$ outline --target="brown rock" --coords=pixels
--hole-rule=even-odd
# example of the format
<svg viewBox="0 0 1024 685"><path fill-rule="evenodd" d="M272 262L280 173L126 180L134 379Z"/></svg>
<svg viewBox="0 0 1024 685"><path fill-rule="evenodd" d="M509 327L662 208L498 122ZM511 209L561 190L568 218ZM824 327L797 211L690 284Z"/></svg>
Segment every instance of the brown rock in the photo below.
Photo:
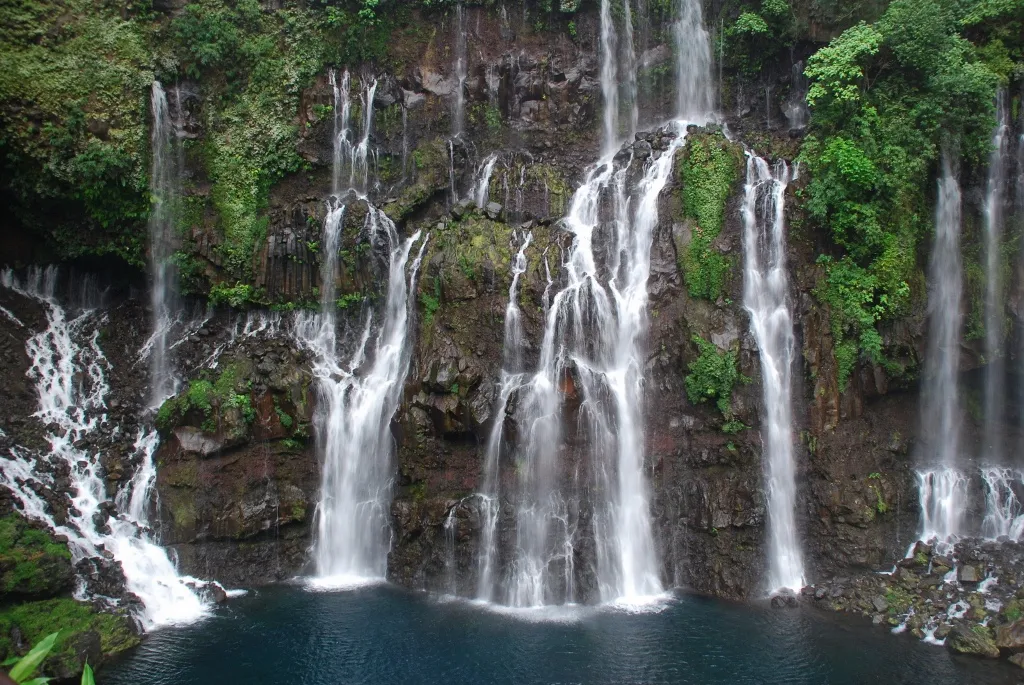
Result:
<svg viewBox="0 0 1024 685"><path fill-rule="evenodd" d="M1016 651L1024 650L1024 618L1013 623L997 627L995 633L995 644L1001 649L1017 652Z"/></svg>

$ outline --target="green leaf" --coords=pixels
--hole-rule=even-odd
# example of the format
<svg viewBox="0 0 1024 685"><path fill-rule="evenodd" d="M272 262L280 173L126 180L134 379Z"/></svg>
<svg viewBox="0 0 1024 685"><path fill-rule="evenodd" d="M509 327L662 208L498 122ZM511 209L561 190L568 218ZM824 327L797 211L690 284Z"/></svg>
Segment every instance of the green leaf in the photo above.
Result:
<svg viewBox="0 0 1024 685"><path fill-rule="evenodd" d="M52 649L59 635L59 631L49 635L38 643L13 667L9 673L10 678L18 683L22 683L37 670L40 665Z"/></svg>
<svg viewBox="0 0 1024 685"><path fill-rule="evenodd" d="M81 685L95 685L93 671L89 664L85 663L82 675L81 681Z"/></svg>

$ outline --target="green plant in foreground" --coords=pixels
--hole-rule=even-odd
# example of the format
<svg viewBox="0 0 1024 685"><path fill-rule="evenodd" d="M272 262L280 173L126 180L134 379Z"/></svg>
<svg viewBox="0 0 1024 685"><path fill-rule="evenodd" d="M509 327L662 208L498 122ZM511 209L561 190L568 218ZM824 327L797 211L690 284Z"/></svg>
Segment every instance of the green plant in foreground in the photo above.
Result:
<svg viewBox="0 0 1024 685"><path fill-rule="evenodd" d="M2 664L11 667L8 676L16 683L20 685L44 685L52 679L45 677L32 677L55 646L60 631L47 635L39 642L23 657L13 657ZM86 663L83 668L81 680L81 685L96 685L92 668Z"/></svg>

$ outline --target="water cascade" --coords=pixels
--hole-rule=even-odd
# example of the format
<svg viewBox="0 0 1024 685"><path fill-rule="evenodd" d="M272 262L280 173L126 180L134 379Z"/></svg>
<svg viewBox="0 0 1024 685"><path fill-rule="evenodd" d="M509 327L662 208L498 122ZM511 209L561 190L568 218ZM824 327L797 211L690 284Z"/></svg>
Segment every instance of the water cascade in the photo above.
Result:
<svg viewBox="0 0 1024 685"><path fill-rule="evenodd" d="M490 182L493 171L498 158L498 153L495 152L490 154L483 162L477 175L477 179L474 188L474 193L473 200L477 208L483 209L489 200L489 194Z"/></svg>
<svg viewBox="0 0 1024 685"><path fill-rule="evenodd" d="M372 315L368 316L358 343L345 365L338 363L331 301L324 300L320 315L300 315L295 326L298 340L315 354L314 371L321 397L316 420L317 440L322 466L320 497L317 507L314 557L318 579L324 586L341 586L384 577L390 541L389 513L393 443L389 425L399 402L411 354L407 333L416 277L426 244L424 239L406 279L406 268L412 246L419 240L419 232L402 241L393 222L380 210L369 204L364 228L374 247L387 251L389 268L387 294L382 323L375 329Z"/></svg>
<svg viewBox="0 0 1024 685"><path fill-rule="evenodd" d="M616 46L616 34L611 13L610 0L601 0L600 9L600 82L603 101L603 138L602 157L607 157L616 150L618 131L618 92Z"/></svg>
<svg viewBox="0 0 1024 685"><path fill-rule="evenodd" d="M675 42L677 75L677 113L681 118L690 121L703 121L713 110L713 93L710 84L710 76L712 65L711 48L709 34L704 28L701 3L697 0L680 0L680 19L672 26Z"/></svg>
<svg viewBox="0 0 1024 685"><path fill-rule="evenodd" d="M494 421L486 445L483 489L480 493L482 530L478 560L478 576L477 599L491 602L494 594L494 573L497 563L497 528L500 505L499 478L499 459L502 447L502 437L508 403L513 392L521 386L524 377L522 356L523 346L523 332L518 297L519 280L528 267L525 252L532 240L532 234L528 233L520 241L518 250L511 264L511 280L508 303L505 311L503 345L503 358L497 403L494 414ZM514 234L513 242L519 237Z"/></svg>
<svg viewBox="0 0 1024 685"><path fill-rule="evenodd" d="M953 174L950 160L944 154L938 188L935 237L929 270L929 335L922 394L921 432L923 447L923 468L917 473L922 516L921 540L936 538L943 546L950 544L962 531L967 499L968 479L958 468L961 411L957 381L961 324L962 270L960 251L961 197L958 183Z"/></svg>
<svg viewBox="0 0 1024 685"><path fill-rule="evenodd" d="M177 131L169 110L167 96L161 84L154 80L151 92L151 108L152 112L150 193L152 202L148 225L150 247L149 254L149 265L152 276L151 299L153 333L145 348L148 354L150 370L150 402L155 408L176 391L176 383L169 359L168 337L175 320L175 313L178 309L175 291L175 268L171 258L176 248L175 208L178 200L182 166L181 146L177 142Z"/></svg>
<svg viewBox="0 0 1024 685"><path fill-rule="evenodd" d="M368 189L369 175L370 141L369 141L372 130L375 96L378 83L376 79L372 79L368 84L364 84L364 90L361 97L363 113L363 126L360 140L353 150L349 184L351 188L365 193Z"/></svg>
<svg viewBox="0 0 1024 685"><path fill-rule="evenodd" d="M519 390L516 421L521 428L516 454L517 470L515 553L506 578L506 603L516 607L529 607L580 600L575 567L579 539L592 534L596 556L596 587L602 602L642 603L663 592L652 526L644 461L643 410L643 335L646 324L647 288L653 232L658 222L658 199L671 174L675 153L684 142L685 122L675 122L666 129L667 149L647 163L633 190L626 188L631 155L617 163L618 95L615 37L608 0L601 3L601 88L604 99L602 160L589 171L583 184L574 194L564 227L574 237L563 258L559 280L563 286L549 298L537 372ZM691 60L679 68L680 110L702 123L710 115L710 47L695 0L685 0L683 18L676 30L677 44ZM580 409L577 426L588 443L581 464L572 464L562 434L561 418L568 395ZM595 247L595 235L604 233L612 243L604 250ZM614 220L601 222L603 203L610 203ZM584 500L584 493L600 493L593 501ZM581 516L581 508L592 507L592 516Z"/></svg>
<svg viewBox="0 0 1024 685"><path fill-rule="evenodd" d="M990 156L984 209L985 298L984 303L985 336L984 423L984 436L983 457L985 461L996 464L1003 463L1003 451L999 435L1004 413L1004 361L1002 352L1004 305L1000 272L1000 255L1003 232L1004 206L1007 194L1010 146L1009 109L1004 91L999 89L996 102L997 122L992 139L992 151Z"/></svg>
<svg viewBox="0 0 1024 685"><path fill-rule="evenodd" d="M764 427L763 444L768 503L769 547L769 569L768 590L773 592L783 589L798 590L806 585L794 514L796 503L795 465L792 429L791 377L795 351L793 320L788 298L789 285L786 264L784 201L790 168L781 160L772 168L760 157L748 153L743 213L744 229L744 304L750 315L751 329L758 346L761 365L764 408Z"/></svg>
<svg viewBox="0 0 1024 685"><path fill-rule="evenodd" d="M32 454L30 450L15 447L1 462L0 481L19 499L26 516L46 523L55 533L66 536L74 561L110 555L123 567L127 590L141 598L144 608L139 618L146 629L194 621L206 613L207 604L192 587L203 583L192 578L179 576L167 553L150 538L148 514L155 474L153 455L159 442L154 432L139 431L133 447L140 464L134 477L115 497L116 514L106 518L106 483L99 450L79 446L121 429L110 425L106 413L108 389L106 375L110 365L99 345L102 316L94 307L96 298L86 283L84 305L72 312L56 300L57 270L51 266L45 270L33 270L23 284L9 269L0 274L0 284L40 303L46 310L47 328L29 338L25 348L31 363L28 375L33 380L39 401L36 416L47 429L48 454ZM55 490L68 489L72 504L63 523L53 520L46 502L30 484L34 481ZM56 484L54 468L47 463L54 459L64 462L71 485ZM80 586L79 595L87 595L86 589Z"/></svg>
<svg viewBox="0 0 1024 685"><path fill-rule="evenodd" d="M359 141L355 142L351 122L350 76L348 70L344 71L339 84L336 71L332 69L329 73L329 77L333 93L334 126L332 170L332 193L339 201L346 189L342 185L343 171L348 167L348 188L364 194L368 190L370 158L370 137L372 130L374 109L373 104L376 93L377 83L376 78L363 83L363 91L360 96L363 116L362 129Z"/></svg>
<svg viewBox="0 0 1024 685"><path fill-rule="evenodd" d="M1024 534L1024 508L1014 489L1024 488L1024 473L1013 469L998 467L982 467L981 474L985 487L985 515L983 519L981 533L983 537L994 540L1004 536L1019 542Z"/></svg>
<svg viewBox="0 0 1024 685"><path fill-rule="evenodd" d="M452 138L458 138L464 130L465 108L465 84L468 74L466 29L463 4L459 2L456 6L455 45L455 56L454 73L456 81L453 105L452 122Z"/></svg>
<svg viewBox="0 0 1024 685"><path fill-rule="evenodd" d="M638 131L639 119L639 106L637 78L638 67L635 48L631 0L626 0L623 4L624 13L623 22L623 36L621 76L625 88L630 117L628 132Z"/></svg>

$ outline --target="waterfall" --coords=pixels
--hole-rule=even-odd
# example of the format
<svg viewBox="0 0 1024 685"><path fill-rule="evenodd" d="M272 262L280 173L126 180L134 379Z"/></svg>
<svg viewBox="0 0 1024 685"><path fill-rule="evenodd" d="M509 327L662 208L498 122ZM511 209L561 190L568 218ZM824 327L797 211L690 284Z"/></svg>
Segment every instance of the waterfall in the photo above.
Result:
<svg viewBox="0 0 1024 685"><path fill-rule="evenodd" d="M643 378L645 353L643 347L653 233L658 223L658 199L670 176L675 155L684 142L686 122L672 122L663 133L668 148L651 157L632 191L626 185L632 155L617 155L618 109L616 39L608 0L601 1L601 83L603 97L603 158L589 171L582 186L575 193L563 225L573 241L563 256L558 292L550 278L545 294L545 323L537 371L519 388L515 417L518 428L515 552L505 580L507 604L521 608L580 600L576 580L577 544L592 533L596 555L596 584L602 602L642 603L663 592L644 467ZM681 113L698 113L696 121L703 123L710 111L709 44L695 0L684 0L686 7L675 35L688 61L678 69ZM570 406L579 407L578 429L587 443L579 465L565 458L573 451L565 444L560 418ZM604 250L595 249L595 234L608 230L611 244Z"/></svg>
<svg viewBox="0 0 1024 685"><path fill-rule="evenodd" d="M936 539L946 547L961 533L967 497L967 478L956 468L959 454L960 410L957 382L961 323L962 269L960 252L961 206L960 190L948 156L944 155L938 187L935 236L930 266L929 318L930 327L922 393L921 433L926 466L917 473L922 514L922 540Z"/></svg>
<svg viewBox="0 0 1024 685"><path fill-rule="evenodd" d="M408 332L409 313L414 304L415 281L427 241L423 241L406 279L406 268L412 246L419 240L420 232L402 241L393 222L380 210L369 204L364 229L375 246L387 250L389 257L387 296L381 324L374 332L373 315L368 315L358 344L345 366L337 361L333 324L333 301L324 300L320 315L299 315L296 326L297 340L315 354L313 372L318 381L320 397L316 419L317 442L321 455L322 471L320 495L316 513L315 565L320 586L342 586L384 577L390 541L389 509L391 490L391 469L394 446L390 428L391 419L398 407L411 355Z"/></svg>
<svg viewBox="0 0 1024 685"><path fill-rule="evenodd" d="M0 284L40 303L46 310L47 328L29 338L25 348L31 363L28 375L33 380L38 397L38 409L34 416L45 426L49 453L36 455L16 447L0 463L0 480L20 502L26 516L46 523L55 532L66 537L74 562L111 554L125 572L126 589L141 598L144 607L139 618L145 629L194 621L207 613L207 603L188 585L197 586L202 581L179 575L169 557L150 537L148 513L155 474L153 456L159 440L154 432L139 431L133 448L141 463L134 477L115 497L116 513L104 522L108 502L106 484L98 450L86 446L89 438L120 430L110 425L105 412L109 387L105 376L110 365L99 345L102 316L87 302L80 311L70 312L56 299L57 269L33 270L22 284L9 269L0 274ZM48 504L31 485L35 481L59 493L67 490L71 501L66 522L58 524L50 514ZM63 462L69 484L57 480L53 459ZM78 596L86 597L85 587L79 587Z"/></svg>
<svg viewBox="0 0 1024 685"><path fill-rule="evenodd" d="M1000 464L1004 458L1000 436L1004 406L1004 363L1002 350L1004 307L1000 269L1000 256L1003 227L1003 211L1008 187L1010 126L1005 91L999 89L996 100L997 124L993 133L984 207L985 298L984 303L985 331L984 430L984 458L991 463Z"/></svg>
<svg viewBox="0 0 1024 685"><path fill-rule="evenodd" d="M351 115L350 90L350 79L348 70L344 72L341 83L338 83L336 70L330 69L329 77L333 93L333 122L334 126L333 139L332 180L332 195L339 197L341 190L341 173L347 159L351 161L353 149L351 138L349 119Z"/></svg>
<svg viewBox="0 0 1024 685"><path fill-rule="evenodd" d="M985 515L982 522L982 537L994 540L1006 536L1018 542L1024 534L1024 507L1014 490L1015 484L1019 490L1024 484L1024 473L1007 468L997 467L983 467L981 471L982 479L985 485Z"/></svg>
<svg viewBox="0 0 1024 685"><path fill-rule="evenodd" d="M532 234L528 232L519 244L519 248L511 263L511 280L508 303L505 311L503 345L503 358L498 397L494 418L485 451L484 484L479 496L481 503L482 535L478 557L478 575L477 598L484 601L492 601L494 592L494 571L497 561L497 528L500 505L499 476L499 459L501 451L503 430L508 403L513 392L521 386L523 378L522 364L523 332L518 297L519 280L528 267L525 252L532 240ZM519 237L514 234L513 242Z"/></svg>
<svg viewBox="0 0 1024 685"><path fill-rule="evenodd" d="M600 9L600 83L603 101L603 119L602 156L606 157L614 153L617 147L618 133L618 73L616 55L616 34L611 13L610 0L601 0Z"/></svg>
<svg viewBox="0 0 1024 685"><path fill-rule="evenodd" d="M632 17L631 0L625 0L623 4L624 13L622 78L624 82L626 93L626 98L630 107L630 113L629 132L638 131L639 111L638 90L636 77L638 69L634 42L633 21Z"/></svg>
<svg viewBox="0 0 1024 685"><path fill-rule="evenodd" d="M464 130L465 106L465 84L467 77L467 56L466 31L463 4L459 1L456 5L455 48L455 57L454 72L456 79L455 95L453 104L452 125L452 138L458 138Z"/></svg>
<svg viewBox="0 0 1024 685"><path fill-rule="evenodd" d="M363 110L363 124L361 137L352 154L352 160L349 183L352 188L364 192L368 191L370 146L369 141L372 130L375 96L378 83L376 79L372 79L368 84L364 84L364 90L361 97Z"/></svg>
<svg viewBox="0 0 1024 685"><path fill-rule="evenodd" d="M789 287L786 263L784 200L790 172L784 161L778 161L773 171L761 157L748 153L743 213L744 283L744 305L750 315L751 331L758 345L761 366L765 424L763 442L768 510L769 542L769 591L774 592L783 589L798 590L806 584L794 516L796 503L795 460L793 453L791 379L795 350L793 319L788 300Z"/></svg>
<svg viewBox="0 0 1024 685"><path fill-rule="evenodd" d="M498 158L498 152L491 153L484 161L478 173L474 191L474 201L477 208L483 208L488 202L490 181L494 167Z"/></svg>
<svg viewBox="0 0 1024 685"><path fill-rule="evenodd" d="M801 60L793 63L791 70L791 79L790 92L784 105L784 111L790 131L800 131L806 128L809 117L809 109L806 102L808 86L807 78L804 74L804 62Z"/></svg>
<svg viewBox="0 0 1024 685"><path fill-rule="evenodd" d="M156 407L176 392L176 379L169 359L168 336L178 309L175 291L175 269L172 259L176 243L176 208L178 200L182 166L181 147L177 143L177 132L169 110L166 94L161 84L154 80L151 91L151 107L152 113L150 194L152 203L148 223L149 243L149 264L152 277L151 298L153 332L144 349L149 358L150 376L150 404Z"/></svg>
<svg viewBox="0 0 1024 685"><path fill-rule="evenodd" d="M677 74L677 109L679 117L692 121L703 121L713 110L713 95L710 83L710 76L712 64L710 38L703 26L702 9L700 0L680 0L680 17L673 27L675 42Z"/></svg>
<svg viewBox="0 0 1024 685"><path fill-rule="evenodd" d="M369 179L370 137L372 130L374 109L373 105L378 81L374 79L363 83L363 90L360 96L363 116L361 136L357 144L354 139L351 121L351 101L350 97L351 83L349 72L345 69L339 84L336 71L331 68L329 75L333 96L333 122L332 193L339 201L346 190L342 185L343 172L347 164L349 170L348 187L364 194L368 189Z"/></svg>

